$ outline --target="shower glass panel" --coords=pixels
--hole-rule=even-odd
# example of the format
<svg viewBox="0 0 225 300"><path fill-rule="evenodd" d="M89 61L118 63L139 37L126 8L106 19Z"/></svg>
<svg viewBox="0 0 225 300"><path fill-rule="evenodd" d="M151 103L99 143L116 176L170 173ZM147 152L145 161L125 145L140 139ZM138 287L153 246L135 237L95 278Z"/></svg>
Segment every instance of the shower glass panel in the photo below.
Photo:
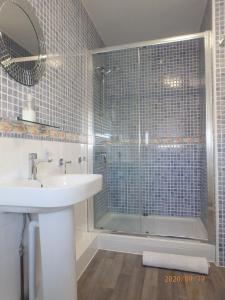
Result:
<svg viewBox="0 0 225 300"><path fill-rule="evenodd" d="M94 202L95 227L99 229L116 231L120 232L137 233L141 233L141 209L139 175L140 153L139 136L140 132L139 119L139 49L128 49L105 54L95 55L93 60L94 104L94 133L95 138L94 153L94 172L102 174L104 178L103 191L95 197Z"/></svg>
<svg viewBox="0 0 225 300"><path fill-rule="evenodd" d="M142 231L152 235L173 236L192 238L207 239L207 232L204 225L207 221L203 216L208 209L207 198L207 171L206 148L206 116L205 75L205 65L204 38L148 46L140 49L140 122L141 141L140 162L140 185L142 206Z"/></svg>
<svg viewBox="0 0 225 300"><path fill-rule="evenodd" d="M94 198L94 225L96 229L108 230L116 232L147 234L151 235L168 236L207 240L208 212L206 130L205 46L204 37L187 39L146 46L95 54L93 56L94 118L94 134L95 138L94 153L94 172L102 174L104 178L103 191Z"/></svg>

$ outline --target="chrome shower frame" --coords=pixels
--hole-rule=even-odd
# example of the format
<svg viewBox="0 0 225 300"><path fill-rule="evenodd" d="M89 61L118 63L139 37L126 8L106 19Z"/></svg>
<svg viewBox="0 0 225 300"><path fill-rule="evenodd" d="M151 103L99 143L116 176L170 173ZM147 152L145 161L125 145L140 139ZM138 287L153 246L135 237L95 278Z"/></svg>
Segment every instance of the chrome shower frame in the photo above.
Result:
<svg viewBox="0 0 225 300"><path fill-rule="evenodd" d="M181 41L185 41L202 38L204 39L205 55L205 75L206 97L206 141L207 163L207 173L208 213L208 217L210 220L210 231L208 227L208 239L207 243L214 244L216 243L216 235L215 212L216 208L215 201L215 189L214 150L214 121L213 114L214 116L213 93L213 73L212 40L212 32L210 31L168 38L147 41L116 46L97 49L90 51L91 58L95 54L100 54L129 49L140 48L153 45L157 45L180 42ZM94 228L94 212L93 199L88 200L88 229L97 233L116 233L111 230L99 230ZM116 234L140 236L151 236L151 234L136 233L132 234L117 231ZM89 162L93 164L93 142L89 147ZM91 135L94 136L93 128L93 118L91 118L91 122L89 128L91 127L92 129ZM93 172L93 165L89 165L89 172ZM206 243L206 241L202 241L200 242Z"/></svg>

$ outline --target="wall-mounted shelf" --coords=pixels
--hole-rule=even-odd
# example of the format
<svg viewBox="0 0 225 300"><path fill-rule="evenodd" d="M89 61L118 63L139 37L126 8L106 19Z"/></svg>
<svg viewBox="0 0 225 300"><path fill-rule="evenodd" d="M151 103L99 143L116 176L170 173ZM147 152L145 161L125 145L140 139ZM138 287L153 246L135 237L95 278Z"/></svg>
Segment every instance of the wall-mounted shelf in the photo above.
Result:
<svg viewBox="0 0 225 300"><path fill-rule="evenodd" d="M32 124L41 125L39 126L44 126L57 129L62 129L59 127L55 126L42 123L38 122L31 121L25 120L19 117L17 117L17 120L20 121Z"/></svg>

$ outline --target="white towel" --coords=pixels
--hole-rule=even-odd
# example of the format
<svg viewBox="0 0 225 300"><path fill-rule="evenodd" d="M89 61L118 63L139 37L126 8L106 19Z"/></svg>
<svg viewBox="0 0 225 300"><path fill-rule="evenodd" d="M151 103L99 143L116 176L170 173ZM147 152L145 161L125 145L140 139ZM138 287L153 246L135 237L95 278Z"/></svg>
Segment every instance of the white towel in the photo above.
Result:
<svg viewBox="0 0 225 300"><path fill-rule="evenodd" d="M209 266L210 266L206 258L202 257L195 257L189 256L179 255L164 253L159 253L147 251L143 251L143 265L147 266L179 270L186 271L195 273L206 274L208 275L209 271Z"/></svg>

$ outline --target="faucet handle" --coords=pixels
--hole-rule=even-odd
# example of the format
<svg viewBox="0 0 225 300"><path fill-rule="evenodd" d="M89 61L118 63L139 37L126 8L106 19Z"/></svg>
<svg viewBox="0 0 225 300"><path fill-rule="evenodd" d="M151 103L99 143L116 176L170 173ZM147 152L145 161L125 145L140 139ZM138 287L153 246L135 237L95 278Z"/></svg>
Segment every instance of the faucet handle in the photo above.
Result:
<svg viewBox="0 0 225 300"><path fill-rule="evenodd" d="M37 153L29 153L29 159L34 159L32 160L37 159Z"/></svg>
<svg viewBox="0 0 225 300"><path fill-rule="evenodd" d="M64 160L65 159L61 158L59 160L59 166L63 166L64 164Z"/></svg>
<svg viewBox="0 0 225 300"><path fill-rule="evenodd" d="M68 164L72 164L72 163L71 159L70 161L66 161L62 158L60 158L59 161L59 166L67 165Z"/></svg>
<svg viewBox="0 0 225 300"><path fill-rule="evenodd" d="M72 164L72 163L71 159L70 161L65 161L64 165L65 165L64 173L67 174L67 165Z"/></svg>

